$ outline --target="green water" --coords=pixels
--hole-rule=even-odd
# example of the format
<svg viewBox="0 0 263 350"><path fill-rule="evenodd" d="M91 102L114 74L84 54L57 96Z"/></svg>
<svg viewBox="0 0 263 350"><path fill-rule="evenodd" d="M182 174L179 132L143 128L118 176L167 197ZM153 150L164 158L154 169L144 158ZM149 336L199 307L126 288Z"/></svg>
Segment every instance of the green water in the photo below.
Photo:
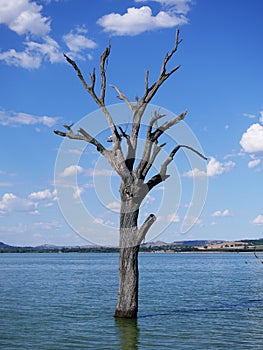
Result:
<svg viewBox="0 0 263 350"><path fill-rule="evenodd" d="M263 349L263 265L251 254L141 254L139 259L140 271L140 303L138 320L115 320L113 316L118 290L118 254L0 254L0 349L6 350L21 349L25 350L96 349L253 349Z"/></svg>

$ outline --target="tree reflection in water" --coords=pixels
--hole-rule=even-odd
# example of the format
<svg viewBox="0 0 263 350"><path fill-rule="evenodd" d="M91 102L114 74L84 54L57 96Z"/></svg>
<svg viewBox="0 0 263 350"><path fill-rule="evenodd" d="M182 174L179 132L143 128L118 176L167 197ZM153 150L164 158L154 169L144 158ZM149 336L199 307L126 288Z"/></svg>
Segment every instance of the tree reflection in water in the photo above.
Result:
<svg viewBox="0 0 263 350"><path fill-rule="evenodd" d="M133 319L115 318L115 322L118 328L118 330L120 338L120 348L123 350L137 350L138 348L139 330L137 322L137 319Z"/></svg>

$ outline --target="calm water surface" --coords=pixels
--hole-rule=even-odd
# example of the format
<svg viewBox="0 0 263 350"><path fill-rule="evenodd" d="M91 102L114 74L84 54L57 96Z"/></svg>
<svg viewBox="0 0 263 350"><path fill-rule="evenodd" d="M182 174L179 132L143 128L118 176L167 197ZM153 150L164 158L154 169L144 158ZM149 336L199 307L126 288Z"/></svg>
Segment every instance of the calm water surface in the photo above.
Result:
<svg viewBox="0 0 263 350"><path fill-rule="evenodd" d="M112 349L263 349L263 265L251 254L236 254L141 254L139 259L140 265L140 308L138 320L117 320L113 318L118 289L118 254L0 254L0 349L7 350L19 349L23 350Z"/></svg>

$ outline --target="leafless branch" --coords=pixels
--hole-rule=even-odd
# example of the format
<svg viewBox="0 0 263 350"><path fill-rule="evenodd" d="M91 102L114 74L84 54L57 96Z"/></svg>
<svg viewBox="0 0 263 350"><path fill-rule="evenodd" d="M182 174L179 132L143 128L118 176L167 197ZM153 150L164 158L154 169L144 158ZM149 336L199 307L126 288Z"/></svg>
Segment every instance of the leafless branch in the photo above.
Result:
<svg viewBox="0 0 263 350"><path fill-rule="evenodd" d="M105 67L105 63L106 63L110 53L111 46L109 45L105 50L101 56L100 64L101 82L101 87L100 100L104 105L106 87L106 78Z"/></svg>
<svg viewBox="0 0 263 350"><path fill-rule="evenodd" d="M149 87L148 84L148 74L150 73L147 73L145 84L145 92L141 100L145 103L149 103L160 87L167 78L168 78L176 71L180 68L180 65L178 65L173 68L168 72L167 71L167 65L176 52L178 48L178 47L182 40L179 39L179 28L176 32L176 36L174 48L168 53L166 55L164 59L163 60L160 74L157 80Z"/></svg>
<svg viewBox="0 0 263 350"><path fill-rule="evenodd" d="M71 127L73 125L65 125L67 124L63 125L68 131L69 132L63 132L58 130L54 130L54 133L58 135L63 137L67 137L71 139L81 140L85 141L94 145L101 154L108 157L110 151L106 150L102 144L88 133L84 129L80 128L78 133L74 133Z"/></svg>
<svg viewBox="0 0 263 350"><path fill-rule="evenodd" d="M95 102L101 109L105 116L111 130L112 134L113 142L118 143L120 139L112 118L108 110L105 105L104 101L105 97L106 81L105 67L105 63L110 53L110 46L105 49L105 50L101 56L100 64L101 82L101 87L100 96L99 98L95 91L95 86L96 78L95 69L90 76L90 81L92 82L88 85L81 72L81 71L75 61L70 58L64 54L65 57L68 63L69 62L76 72L85 89L91 96Z"/></svg>
<svg viewBox="0 0 263 350"><path fill-rule="evenodd" d="M119 88L114 85L110 84L110 85L118 94L117 98L125 102L132 111L136 110L135 109L135 108L134 104L129 101L129 100L125 95Z"/></svg>
<svg viewBox="0 0 263 350"><path fill-rule="evenodd" d="M169 71L167 71L167 65L172 58L176 52L181 41L179 38L179 28L176 32L176 37L174 47L169 53L167 53L163 60L160 74L157 80L149 87L149 73L150 72L146 71L145 80L145 91L143 95L140 100L138 98L136 105L134 106L133 123L131 135L131 143L136 153L138 134L140 129L141 121L142 117L147 106L163 83L167 79L175 72L181 67L178 65L173 68ZM159 132L155 134L157 139L160 135L158 136Z"/></svg>
<svg viewBox="0 0 263 350"><path fill-rule="evenodd" d="M164 132L184 119L187 113L187 111L184 111L178 116L164 123L153 132L150 137L152 141L154 141L158 139Z"/></svg>
<svg viewBox="0 0 263 350"><path fill-rule="evenodd" d="M152 225L156 220L156 216L154 214L150 214L144 222L140 228L138 232L137 241L139 245L142 242L146 235Z"/></svg>
<svg viewBox="0 0 263 350"><path fill-rule="evenodd" d="M154 187L160 183L166 180L170 175L167 174L167 170L168 166L173 160L174 156L178 151L181 148L186 148L192 151L205 160L207 160L207 158L205 156L195 149L193 147L185 145L177 145L171 152L167 159L164 162L161 167L161 169L159 173L151 178L147 183L147 185L149 189L149 191Z"/></svg>
<svg viewBox="0 0 263 350"><path fill-rule="evenodd" d="M147 70L145 74L145 90L148 91L149 85L149 71Z"/></svg>
<svg viewBox="0 0 263 350"><path fill-rule="evenodd" d="M155 111L154 114L149 123L146 137L144 149L141 160L138 165L136 171L139 177L141 178L143 174L143 171L146 166L149 162L150 157L151 155L152 147L154 143L152 140L152 128L155 123L160 119L165 116L160 114Z"/></svg>
<svg viewBox="0 0 263 350"><path fill-rule="evenodd" d="M155 160L157 156L161 150L166 144L167 143L164 143L160 145L157 144L159 143L155 143L154 146L154 148L150 159L145 165L144 169L142 169L142 178L145 178L150 169L154 163Z"/></svg>
<svg viewBox="0 0 263 350"><path fill-rule="evenodd" d="M166 115L160 114L155 111L154 115L151 119L149 123L145 144L143 153L142 158L136 170L136 171L140 177L145 178L145 177L152 165L162 146L164 145L158 146L157 139L167 130L173 126L181 121L185 116L187 112L186 111L182 113L178 116L170 120L165 122L164 122L159 128L157 122ZM152 130L154 124L157 124L157 128L153 133ZM152 155L151 154L153 145L156 145ZM151 160L150 159L151 156Z"/></svg>

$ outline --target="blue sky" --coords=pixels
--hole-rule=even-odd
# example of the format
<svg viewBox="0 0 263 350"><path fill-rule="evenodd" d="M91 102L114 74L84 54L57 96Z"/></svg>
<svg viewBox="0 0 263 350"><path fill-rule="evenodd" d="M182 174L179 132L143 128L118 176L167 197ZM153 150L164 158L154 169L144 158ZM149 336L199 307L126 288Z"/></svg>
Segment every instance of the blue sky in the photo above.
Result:
<svg viewBox="0 0 263 350"><path fill-rule="evenodd" d="M85 128L107 144L108 130L94 103L83 88L75 73L63 57L63 52L76 60L86 77L98 66L101 54L110 41L111 51L107 68L107 83L117 85L131 100L143 94L145 71L149 69L151 82L158 77L163 56L173 47L176 29L180 26L180 35L183 40L170 66L180 64L181 68L163 85L152 103L175 114L188 110L183 132L190 137L189 142L198 142L208 159L206 174L183 151L177 156L171 170L174 176L149 195L143 206L142 216L152 212L159 218L146 239L170 241L192 239L221 239L226 240L263 237L263 205L262 201L263 149L263 49L262 0L212 0L144 0L123 1L119 0L0 0L0 64L1 86L0 104L1 152L0 175L0 241L16 245L56 244L61 245L87 245L83 237L94 243L114 244L117 236L118 216L118 178L97 154L93 147L74 140L62 143L62 139L53 133L53 129L63 129L62 124L72 122ZM202 212L188 231L182 230L182 226L195 199L198 203L198 211ZM117 123L125 125L129 122L129 113L122 107L117 107ZM116 97L116 92L108 85L106 102L109 106L120 102ZM200 198L195 185L203 186ZM171 142L182 129L174 130ZM57 185L54 186L54 171Z"/></svg>

